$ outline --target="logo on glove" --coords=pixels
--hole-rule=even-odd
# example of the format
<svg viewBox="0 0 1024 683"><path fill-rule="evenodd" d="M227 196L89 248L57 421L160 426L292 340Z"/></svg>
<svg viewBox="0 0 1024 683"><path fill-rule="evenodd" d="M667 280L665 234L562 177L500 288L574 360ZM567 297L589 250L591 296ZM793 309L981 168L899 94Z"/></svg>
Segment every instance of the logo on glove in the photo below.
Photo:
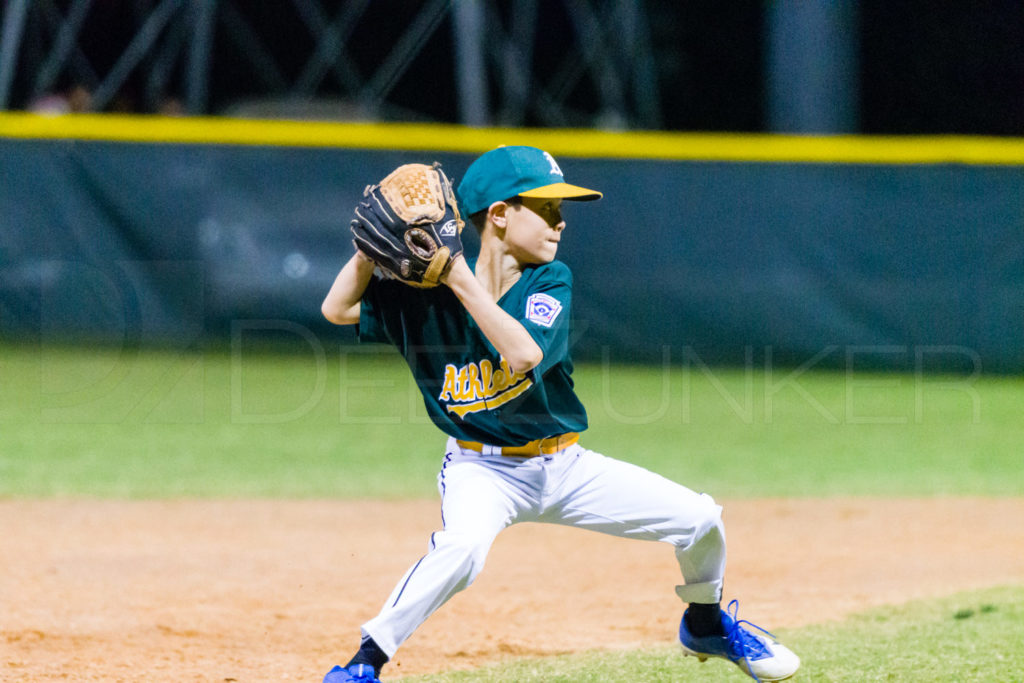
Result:
<svg viewBox="0 0 1024 683"><path fill-rule="evenodd" d="M457 220L449 220L438 230L441 237L452 237L458 234Z"/></svg>

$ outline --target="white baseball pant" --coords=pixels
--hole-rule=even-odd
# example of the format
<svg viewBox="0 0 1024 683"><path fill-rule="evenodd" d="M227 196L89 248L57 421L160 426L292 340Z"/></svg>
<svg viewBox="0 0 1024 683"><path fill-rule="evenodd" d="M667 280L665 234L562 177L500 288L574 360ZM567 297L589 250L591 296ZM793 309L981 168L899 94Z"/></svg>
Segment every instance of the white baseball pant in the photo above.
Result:
<svg viewBox="0 0 1024 683"><path fill-rule="evenodd" d="M431 535L428 553L406 572L377 616L362 626L363 636L370 636L390 658L426 619L457 592L469 586L480 572L493 541L501 530L518 522L540 522L568 525L621 537L664 542L673 545L685 584L675 588L683 602L712 603L720 601L726 560L725 539L720 507L707 494L700 494L643 468L589 451L576 444L554 454L525 458L488 454L498 448L485 446L484 453L464 448L450 438L439 480L443 529Z"/></svg>

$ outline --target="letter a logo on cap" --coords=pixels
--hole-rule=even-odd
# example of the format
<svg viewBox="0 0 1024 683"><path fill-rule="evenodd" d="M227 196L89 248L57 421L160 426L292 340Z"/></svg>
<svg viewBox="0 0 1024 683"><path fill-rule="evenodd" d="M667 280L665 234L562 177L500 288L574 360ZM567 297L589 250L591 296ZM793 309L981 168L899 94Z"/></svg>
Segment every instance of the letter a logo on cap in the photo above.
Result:
<svg viewBox="0 0 1024 683"><path fill-rule="evenodd" d="M548 152L544 151L543 155L549 163L551 167L551 173L557 175L561 177L564 175L559 166L555 160Z"/></svg>

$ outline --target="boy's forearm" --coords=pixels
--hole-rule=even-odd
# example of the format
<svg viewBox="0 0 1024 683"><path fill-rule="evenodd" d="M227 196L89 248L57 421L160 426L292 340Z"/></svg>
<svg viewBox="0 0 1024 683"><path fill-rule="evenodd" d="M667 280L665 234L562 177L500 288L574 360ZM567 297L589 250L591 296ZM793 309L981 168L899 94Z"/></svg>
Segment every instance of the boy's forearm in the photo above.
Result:
<svg viewBox="0 0 1024 683"><path fill-rule="evenodd" d="M374 268L373 262L357 250L340 271L321 306L322 312L326 319L335 324L342 325L359 323L360 302L373 274Z"/></svg>
<svg viewBox="0 0 1024 683"><path fill-rule="evenodd" d="M514 371L525 372L537 366L543 358L543 352L522 324L502 309L497 304L476 278L463 259L454 262L446 278L446 283L460 300L487 338L505 359Z"/></svg>

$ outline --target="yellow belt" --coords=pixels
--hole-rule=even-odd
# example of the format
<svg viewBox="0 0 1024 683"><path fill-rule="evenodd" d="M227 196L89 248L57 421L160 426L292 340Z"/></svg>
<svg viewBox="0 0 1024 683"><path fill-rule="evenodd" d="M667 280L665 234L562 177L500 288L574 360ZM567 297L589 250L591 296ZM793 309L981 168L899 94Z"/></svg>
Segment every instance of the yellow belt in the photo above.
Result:
<svg viewBox="0 0 1024 683"><path fill-rule="evenodd" d="M506 446L500 447L501 456L526 457L534 457L542 454L549 455L560 451L578 442L580 433L570 432L563 434L532 441L520 446ZM455 440L459 446L466 449L483 452L485 445L478 442Z"/></svg>

